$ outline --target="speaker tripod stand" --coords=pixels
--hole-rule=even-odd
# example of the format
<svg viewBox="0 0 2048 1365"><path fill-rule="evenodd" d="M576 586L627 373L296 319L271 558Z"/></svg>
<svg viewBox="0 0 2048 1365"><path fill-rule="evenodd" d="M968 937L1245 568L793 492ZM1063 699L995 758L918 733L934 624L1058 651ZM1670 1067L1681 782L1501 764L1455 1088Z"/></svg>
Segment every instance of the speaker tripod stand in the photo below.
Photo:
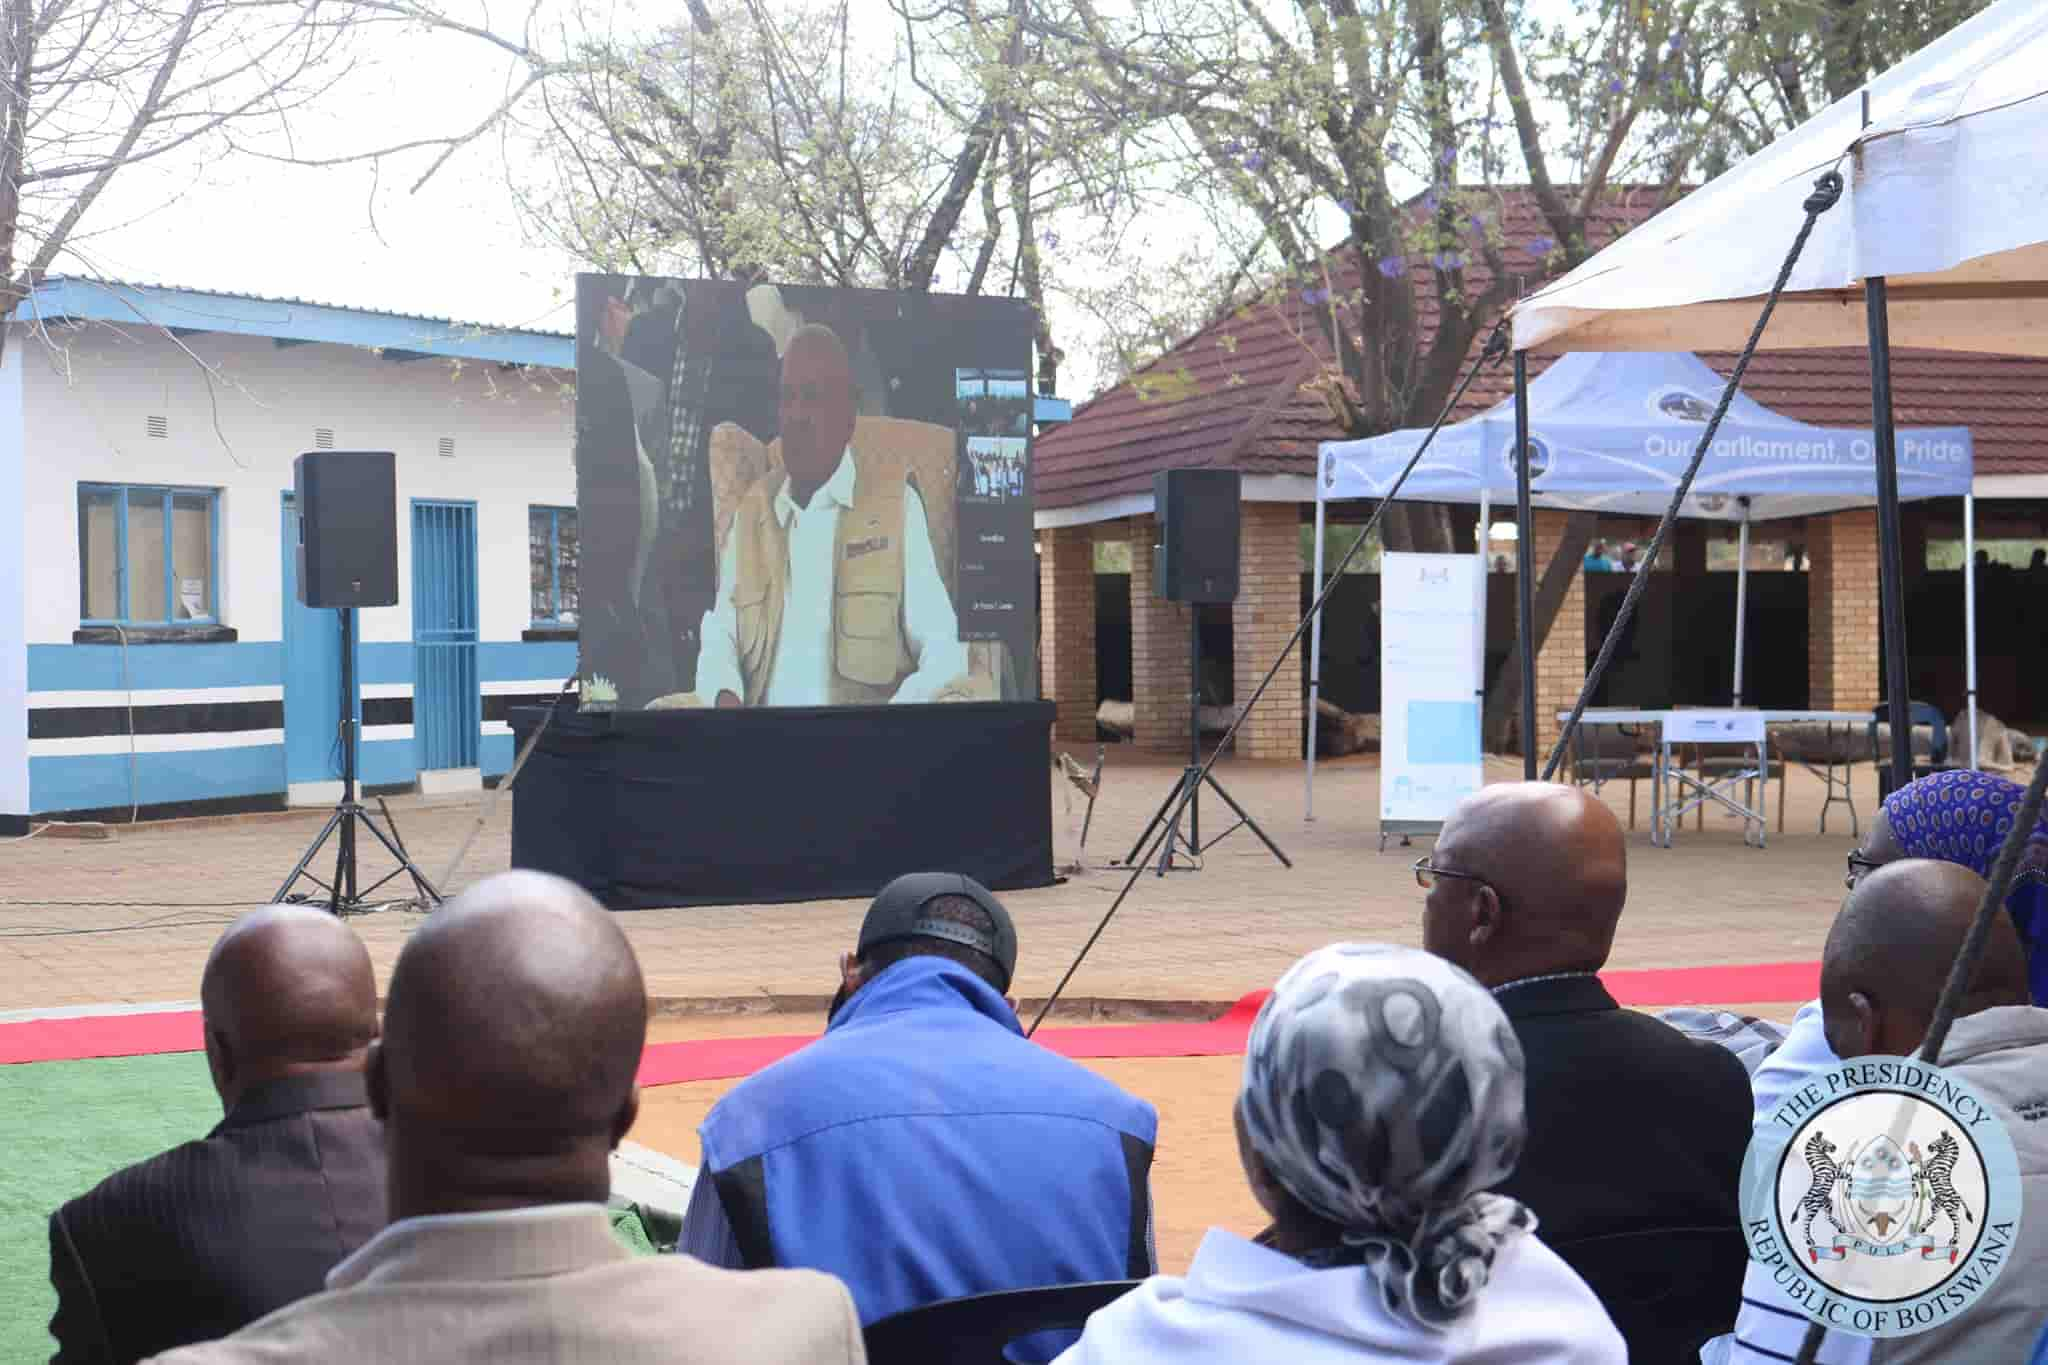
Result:
<svg viewBox="0 0 2048 1365"><path fill-rule="evenodd" d="M324 891L327 908L337 916L367 912L370 897L380 888L402 875L409 875L422 906L438 905L443 899L421 869L410 859L387 808L382 815L390 828L388 833L357 799L357 725L355 713L354 609L340 608L341 665L340 733L342 742L342 798L272 900L283 905L302 878ZM358 891L357 824L365 828L397 861L399 867L369 886ZM323 882L308 869L330 837L336 837L336 862L332 882Z"/></svg>
<svg viewBox="0 0 2048 1365"><path fill-rule="evenodd" d="M1190 632L1190 747L1188 764L1121 864L1127 867L1135 863L1146 844L1163 823L1169 825L1159 855L1157 874L1163 876L1175 866L1176 855L1184 855L1193 870L1199 870L1199 856L1240 828L1248 828L1282 865L1291 869L1293 863L1248 813L1232 797L1212 773L1203 771L1200 741L1200 661L1199 606L1189 602ZM1200 832L1201 787L1206 786L1237 816L1237 821L1207 843L1202 842ZM1183 817L1188 824L1185 833L1182 829Z"/></svg>

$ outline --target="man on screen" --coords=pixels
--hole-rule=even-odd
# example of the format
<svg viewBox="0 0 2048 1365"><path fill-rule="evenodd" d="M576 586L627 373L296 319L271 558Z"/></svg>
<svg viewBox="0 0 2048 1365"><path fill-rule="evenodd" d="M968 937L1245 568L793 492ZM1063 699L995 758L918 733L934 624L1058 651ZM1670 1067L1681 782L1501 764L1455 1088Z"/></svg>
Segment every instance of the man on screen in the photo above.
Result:
<svg viewBox="0 0 2048 1365"><path fill-rule="evenodd" d="M697 700L721 706L815 706L940 700L969 670L968 649L960 640L957 615L933 548L924 502L895 453L860 441L856 423L857 396L847 352L831 328L809 323L794 332L782 357L779 438L784 477L762 479L740 499L720 562L718 596L704 617L695 691Z"/></svg>

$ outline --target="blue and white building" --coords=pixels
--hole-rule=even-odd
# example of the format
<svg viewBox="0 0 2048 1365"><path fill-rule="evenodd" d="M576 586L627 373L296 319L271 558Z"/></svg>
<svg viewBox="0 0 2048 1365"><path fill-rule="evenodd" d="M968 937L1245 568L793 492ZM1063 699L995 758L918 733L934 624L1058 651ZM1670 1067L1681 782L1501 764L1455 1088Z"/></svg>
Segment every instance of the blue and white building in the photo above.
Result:
<svg viewBox="0 0 2048 1365"><path fill-rule="evenodd" d="M358 613L362 780L371 787L460 790L507 771L513 758L507 708L556 695L575 668L576 549L572 338L301 302L59 278L44 282L9 321L0 372L0 834L23 832L32 817L333 803L339 794L339 617L297 604L289 523L294 456L316 448L396 451L401 602Z"/></svg>

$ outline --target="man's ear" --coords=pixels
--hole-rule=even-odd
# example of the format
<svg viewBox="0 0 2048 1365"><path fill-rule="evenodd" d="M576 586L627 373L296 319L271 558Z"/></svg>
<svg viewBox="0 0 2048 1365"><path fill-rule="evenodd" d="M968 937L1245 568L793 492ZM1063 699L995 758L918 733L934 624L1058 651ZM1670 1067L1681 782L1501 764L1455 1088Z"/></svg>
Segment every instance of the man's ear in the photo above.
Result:
<svg viewBox="0 0 2048 1365"><path fill-rule="evenodd" d="M1496 936L1501 927L1503 911L1498 895L1490 885L1478 884L1469 936L1470 944L1476 948L1483 946Z"/></svg>
<svg viewBox="0 0 2048 1365"><path fill-rule="evenodd" d="M640 1102L640 1090L636 1085L630 1092L614 1119L610 1145L615 1151L632 1128L637 1119Z"/></svg>
<svg viewBox="0 0 2048 1365"><path fill-rule="evenodd" d="M205 1032L205 1049L211 1075L216 1091L225 1100L233 1089L236 1073L236 1061L232 1046L224 1033L210 1029Z"/></svg>
<svg viewBox="0 0 2048 1365"><path fill-rule="evenodd" d="M1884 1022L1880 1006L1866 992L1855 991L1848 993L1844 1009L1834 1014L1832 1018L1823 1017L1828 1044L1839 1059L1850 1059L1884 1051L1881 1038Z"/></svg>
<svg viewBox="0 0 2048 1365"><path fill-rule="evenodd" d="M386 1060L383 1044L380 1039L371 1043L368 1048L365 1061L365 1077L369 1104L373 1117L380 1122L388 1121L390 1109Z"/></svg>

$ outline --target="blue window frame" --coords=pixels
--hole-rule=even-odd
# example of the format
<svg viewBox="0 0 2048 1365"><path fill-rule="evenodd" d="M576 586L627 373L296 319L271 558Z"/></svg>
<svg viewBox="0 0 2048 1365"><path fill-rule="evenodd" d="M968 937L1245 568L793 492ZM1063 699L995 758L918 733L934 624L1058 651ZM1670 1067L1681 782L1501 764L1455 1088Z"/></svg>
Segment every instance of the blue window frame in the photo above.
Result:
<svg viewBox="0 0 2048 1365"><path fill-rule="evenodd" d="M219 489L148 485L79 483L78 492L81 624L166 625L218 623Z"/></svg>
<svg viewBox="0 0 2048 1365"><path fill-rule="evenodd" d="M531 617L535 624L574 625L578 616L578 575L579 547L577 513L575 508L535 506L529 508L529 546Z"/></svg>

